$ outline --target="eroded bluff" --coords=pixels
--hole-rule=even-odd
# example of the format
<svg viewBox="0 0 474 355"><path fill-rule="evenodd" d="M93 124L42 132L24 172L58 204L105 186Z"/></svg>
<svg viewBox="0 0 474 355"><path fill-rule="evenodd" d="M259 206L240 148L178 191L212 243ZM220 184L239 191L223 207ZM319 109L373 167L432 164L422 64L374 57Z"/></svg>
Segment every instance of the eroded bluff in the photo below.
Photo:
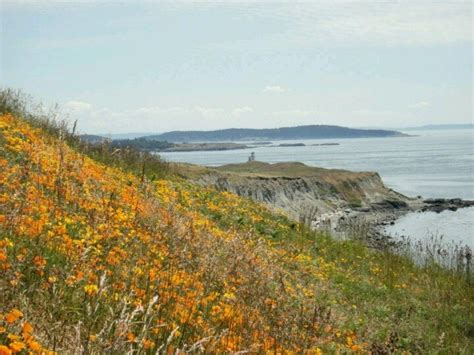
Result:
<svg viewBox="0 0 474 355"><path fill-rule="evenodd" d="M291 218L298 219L307 214L318 215L348 208L361 210L387 207L394 208L406 206L406 197L386 187L377 173L373 172L353 172L342 170L332 170L306 166L301 163L281 163L271 164L253 161L249 163L227 165L211 169L206 169L189 178L199 184L230 192L262 202L274 209L282 210Z"/></svg>

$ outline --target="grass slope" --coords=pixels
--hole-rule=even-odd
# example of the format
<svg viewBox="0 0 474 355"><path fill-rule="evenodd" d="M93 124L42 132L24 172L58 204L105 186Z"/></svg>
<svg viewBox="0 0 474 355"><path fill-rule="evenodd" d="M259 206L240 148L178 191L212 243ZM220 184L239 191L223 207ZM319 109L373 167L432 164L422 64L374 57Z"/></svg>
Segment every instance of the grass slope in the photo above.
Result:
<svg viewBox="0 0 474 355"><path fill-rule="evenodd" d="M369 250L356 241L335 241L329 236L312 232L254 202L226 193L200 187L173 176L156 179L157 173L123 166L111 158L105 165L104 155L81 153L81 148L46 130L47 125L5 114L0 121L0 354L55 351L59 352L116 353L235 352L320 352L424 353L432 351L470 354L474 345L474 289L466 280L431 263L418 267L405 257Z"/></svg>

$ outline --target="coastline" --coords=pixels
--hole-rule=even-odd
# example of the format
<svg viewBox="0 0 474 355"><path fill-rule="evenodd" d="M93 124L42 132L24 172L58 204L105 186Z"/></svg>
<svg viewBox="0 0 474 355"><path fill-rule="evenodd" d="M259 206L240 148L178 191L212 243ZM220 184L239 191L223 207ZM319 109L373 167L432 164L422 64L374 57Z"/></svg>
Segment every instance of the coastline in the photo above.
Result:
<svg viewBox="0 0 474 355"><path fill-rule="evenodd" d="M474 201L457 198L437 198L409 197L385 186L380 176L375 172L357 172L311 167L298 162L276 163L272 164L256 161L244 163L226 165L214 168L190 164L175 164L180 176L202 185L229 192L264 203L273 210L282 212L296 222L302 223L315 230L329 231L337 237L363 239L366 244L377 249L395 248L401 243L399 239L391 236L385 230L386 226L394 225L398 219L410 213L454 211L461 208L474 206Z"/></svg>
<svg viewBox="0 0 474 355"><path fill-rule="evenodd" d="M453 211L474 206L474 201L470 200L463 200L458 198L448 199L439 198L437 199L424 199L420 197L416 198L408 198L406 206L380 206L380 204L376 204L369 209L357 209L347 213L345 218L340 219L332 229L336 234L343 235L352 234L352 237L363 236L364 241L371 247L378 249L397 248L405 242L398 240L386 232L385 228L390 225L394 225L398 219L410 213L420 213L429 212L440 213L447 210Z"/></svg>

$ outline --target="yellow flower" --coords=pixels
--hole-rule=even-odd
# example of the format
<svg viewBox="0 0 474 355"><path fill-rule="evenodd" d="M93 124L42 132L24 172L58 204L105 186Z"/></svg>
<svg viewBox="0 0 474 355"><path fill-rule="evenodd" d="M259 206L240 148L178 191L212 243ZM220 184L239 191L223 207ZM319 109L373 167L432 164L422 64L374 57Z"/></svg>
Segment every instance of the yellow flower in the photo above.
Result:
<svg viewBox="0 0 474 355"><path fill-rule="evenodd" d="M7 339L8 339L13 342L16 341L20 341L21 337L15 334L8 333L10 334L7 335Z"/></svg>
<svg viewBox="0 0 474 355"><path fill-rule="evenodd" d="M347 338L346 336L346 342L349 347L353 345L353 340L352 338L348 336Z"/></svg>
<svg viewBox="0 0 474 355"><path fill-rule="evenodd" d="M98 292L98 286L94 284L89 284L85 286L84 287L84 291L85 291L87 295L91 296L97 294Z"/></svg>
<svg viewBox="0 0 474 355"><path fill-rule="evenodd" d="M235 300L236 298L235 294L231 292L227 293L225 293L224 296L224 298L232 300Z"/></svg>
<svg viewBox="0 0 474 355"><path fill-rule="evenodd" d="M48 277L48 282L51 283L55 283L57 281L57 277L53 276L49 276L51 277Z"/></svg>

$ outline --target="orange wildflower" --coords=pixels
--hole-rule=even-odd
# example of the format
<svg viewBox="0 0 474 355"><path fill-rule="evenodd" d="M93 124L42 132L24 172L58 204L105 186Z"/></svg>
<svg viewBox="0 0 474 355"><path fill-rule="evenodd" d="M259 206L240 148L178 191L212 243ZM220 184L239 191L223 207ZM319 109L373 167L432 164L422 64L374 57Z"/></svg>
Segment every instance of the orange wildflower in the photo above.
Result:
<svg viewBox="0 0 474 355"><path fill-rule="evenodd" d="M28 342L28 346L30 350L37 352L40 352L42 348L40 343L37 342L33 340L32 340Z"/></svg>
<svg viewBox="0 0 474 355"><path fill-rule="evenodd" d="M127 338L129 342L134 342L136 341L136 337L133 333L129 332L127 335Z"/></svg>
<svg viewBox="0 0 474 355"><path fill-rule="evenodd" d="M11 342L9 346L13 353L16 353L21 351L26 348L26 346L23 342L17 341Z"/></svg>
<svg viewBox="0 0 474 355"><path fill-rule="evenodd" d="M145 349L147 350L152 349L155 345L155 343L153 341L146 339L144 339L142 343L143 343L144 350Z"/></svg>
<svg viewBox="0 0 474 355"><path fill-rule="evenodd" d="M33 330L33 328L31 324L27 322L25 322L22 327L22 333L25 334L31 334Z"/></svg>
<svg viewBox="0 0 474 355"><path fill-rule="evenodd" d="M14 323L15 322L24 315L23 314L23 313L17 309L12 309L5 317L6 322L10 324Z"/></svg>
<svg viewBox="0 0 474 355"><path fill-rule="evenodd" d="M43 268L46 264L47 263L45 259L43 257L39 256L35 256L33 260L33 263L39 268Z"/></svg>

